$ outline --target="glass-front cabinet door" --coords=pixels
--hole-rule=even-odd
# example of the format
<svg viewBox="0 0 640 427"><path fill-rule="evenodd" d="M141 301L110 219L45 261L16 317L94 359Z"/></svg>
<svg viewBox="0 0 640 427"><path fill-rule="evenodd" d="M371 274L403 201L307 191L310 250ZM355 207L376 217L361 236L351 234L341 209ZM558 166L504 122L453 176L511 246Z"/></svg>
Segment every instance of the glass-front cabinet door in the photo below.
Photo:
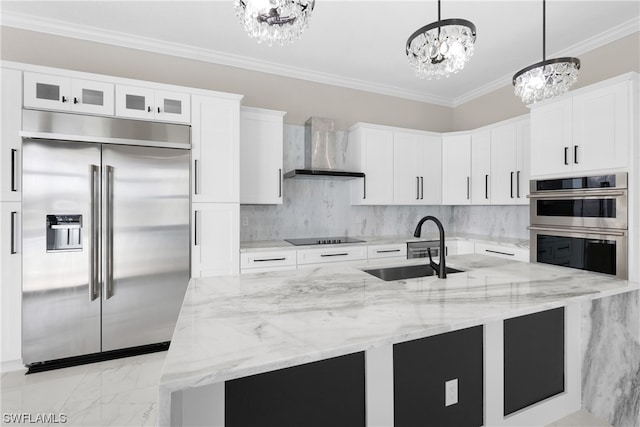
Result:
<svg viewBox="0 0 640 427"><path fill-rule="evenodd" d="M190 98L189 94L183 93L163 91L155 91L155 115L158 120L190 123Z"/></svg>
<svg viewBox="0 0 640 427"><path fill-rule="evenodd" d="M114 85L110 83L73 79L71 83L71 110L74 111L93 114L114 115Z"/></svg>
<svg viewBox="0 0 640 427"><path fill-rule="evenodd" d="M63 110L71 110L70 95L71 78L37 73L24 72L24 107Z"/></svg>
<svg viewBox="0 0 640 427"><path fill-rule="evenodd" d="M115 110L117 116L135 118L148 119L152 120L155 118L154 103L155 94L153 89L118 85L116 87L116 106Z"/></svg>

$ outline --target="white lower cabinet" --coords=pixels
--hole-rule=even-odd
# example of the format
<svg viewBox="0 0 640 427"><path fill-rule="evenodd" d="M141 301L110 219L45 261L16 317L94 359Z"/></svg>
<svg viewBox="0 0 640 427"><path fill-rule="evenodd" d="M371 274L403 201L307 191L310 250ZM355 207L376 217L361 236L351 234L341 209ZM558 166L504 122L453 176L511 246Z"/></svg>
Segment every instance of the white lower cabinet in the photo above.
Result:
<svg viewBox="0 0 640 427"><path fill-rule="evenodd" d="M479 243L475 242L475 253L519 261L529 262L530 255L529 249L522 248L518 248L511 246L501 245L495 244Z"/></svg>
<svg viewBox="0 0 640 427"><path fill-rule="evenodd" d="M326 248L319 248L301 249L297 250L297 263L298 267L316 266L331 263L340 263L354 261L361 261L367 259L367 245L360 245L358 246L345 246Z"/></svg>
<svg viewBox="0 0 640 427"><path fill-rule="evenodd" d="M239 273L239 203L192 203L191 256L192 264L191 273L192 277L204 277L226 275L234 275Z"/></svg>
<svg viewBox="0 0 640 427"><path fill-rule="evenodd" d="M240 266L242 274L249 273L296 269L296 250L285 250L281 251L271 251L249 252L244 252L240 254Z"/></svg>
<svg viewBox="0 0 640 427"><path fill-rule="evenodd" d="M387 260L391 258L406 259L407 251L407 243L400 243L398 244L391 244L369 245L367 247L367 257L370 263L371 262Z"/></svg>
<svg viewBox="0 0 640 427"><path fill-rule="evenodd" d="M22 289L21 276L21 249L20 245L21 239L20 232L21 206L20 202L0 202L0 326L1 346L0 361L9 361L21 359L21 295Z"/></svg>

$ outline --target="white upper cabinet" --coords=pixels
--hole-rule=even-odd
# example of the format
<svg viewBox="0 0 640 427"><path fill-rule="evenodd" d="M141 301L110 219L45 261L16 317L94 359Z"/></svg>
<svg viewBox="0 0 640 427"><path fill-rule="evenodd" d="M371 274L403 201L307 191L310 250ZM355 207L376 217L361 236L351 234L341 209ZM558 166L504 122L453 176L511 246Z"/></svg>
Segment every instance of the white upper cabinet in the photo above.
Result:
<svg viewBox="0 0 640 427"><path fill-rule="evenodd" d="M112 83L71 78L62 76L24 72L24 106L28 108L49 109L101 115L114 115L114 87Z"/></svg>
<svg viewBox="0 0 640 427"><path fill-rule="evenodd" d="M483 128L472 132L471 137L471 204L478 205L486 205L491 203L491 187L490 183L491 173L491 130L487 128Z"/></svg>
<svg viewBox="0 0 640 427"><path fill-rule="evenodd" d="M115 110L117 116L141 119L185 123L191 122L190 99L190 94L184 93L161 90L155 90L150 88L121 85L117 85L115 91L116 95L115 100Z"/></svg>
<svg viewBox="0 0 640 427"><path fill-rule="evenodd" d="M232 202L239 203L239 184L240 180L239 141L240 111L239 100L235 100L193 95L192 100L193 119L192 124L192 202Z"/></svg>
<svg viewBox="0 0 640 427"><path fill-rule="evenodd" d="M286 113L281 111L265 110L243 107L241 111L240 122L240 203L249 204L283 204L283 118Z"/></svg>
<svg viewBox="0 0 640 427"><path fill-rule="evenodd" d="M351 195L351 203L355 205L393 205L394 176L393 163L394 147L393 143L394 139L393 131L376 127L368 127L364 125L357 125L349 132L349 158L352 163L352 167L365 173L365 178L352 180Z"/></svg>
<svg viewBox="0 0 640 427"><path fill-rule="evenodd" d="M470 204L471 192L471 133L457 133L455 134L444 134L442 137L442 203L446 205L466 205Z"/></svg>
<svg viewBox="0 0 640 427"><path fill-rule="evenodd" d="M632 81L624 80L591 89L586 88L575 94L570 94L556 101L532 107L531 116L531 176L539 176L571 173L577 171L582 172L626 168L629 163L629 146L631 138L631 113L633 109L631 101Z"/></svg>
<svg viewBox="0 0 640 427"><path fill-rule="evenodd" d="M429 135L425 133L394 131L394 194L394 205L410 205L441 204L441 140L439 136Z"/></svg>
<svg viewBox="0 0 640 427"><path fill-rule="evenodd" d="M496 127L491 130L491 186L492 190L491 199L492 204L502 205L511 204L528 204L527 193L529 174L527 165L529 130L528 119L515 122L511 122Z"/></svg>
<svg viewBox="0 0 640 427"><path fill-rule="evenodd" d="M0 128L0 201L21 201L21 147L22 139L20 135L22 119L21 103L22 97L22 79L21 72L16 70L2 69L1 94L2 92L1 104L2 120Z"/></svg>

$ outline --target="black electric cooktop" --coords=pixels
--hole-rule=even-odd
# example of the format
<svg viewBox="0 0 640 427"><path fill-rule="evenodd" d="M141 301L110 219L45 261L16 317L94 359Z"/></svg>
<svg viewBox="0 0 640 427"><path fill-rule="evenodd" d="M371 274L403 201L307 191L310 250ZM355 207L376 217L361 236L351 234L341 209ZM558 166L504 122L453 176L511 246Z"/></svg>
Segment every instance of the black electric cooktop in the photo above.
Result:
<svg viewBox="0 0 640 427"><path fill-rule="evenodd" d="M284 240L296 246L301 245L313 245L332 244L355 243L360 243L365 241L349 237L344 236L340 237L331 237L309 238L287 239Z"/></svg>

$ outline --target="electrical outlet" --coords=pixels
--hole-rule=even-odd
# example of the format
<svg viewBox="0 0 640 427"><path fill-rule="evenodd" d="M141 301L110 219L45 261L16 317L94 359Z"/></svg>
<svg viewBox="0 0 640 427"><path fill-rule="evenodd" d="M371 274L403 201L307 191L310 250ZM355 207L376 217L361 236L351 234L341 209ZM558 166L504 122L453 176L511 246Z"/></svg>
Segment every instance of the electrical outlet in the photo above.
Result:
<svg viewBox="0 0 640 427"><path fill-rule="evenodd" d="M249 218L247 216L243 216L242 219L242 224L240 224L244 227L250 226L249 225Z"/></svg>
<svg viewBox="0 0 640 427"><path fill-rule="evenodd" d="M445 406L450 406L458 403L458 380L457 378L445 382Z"/></svg>

